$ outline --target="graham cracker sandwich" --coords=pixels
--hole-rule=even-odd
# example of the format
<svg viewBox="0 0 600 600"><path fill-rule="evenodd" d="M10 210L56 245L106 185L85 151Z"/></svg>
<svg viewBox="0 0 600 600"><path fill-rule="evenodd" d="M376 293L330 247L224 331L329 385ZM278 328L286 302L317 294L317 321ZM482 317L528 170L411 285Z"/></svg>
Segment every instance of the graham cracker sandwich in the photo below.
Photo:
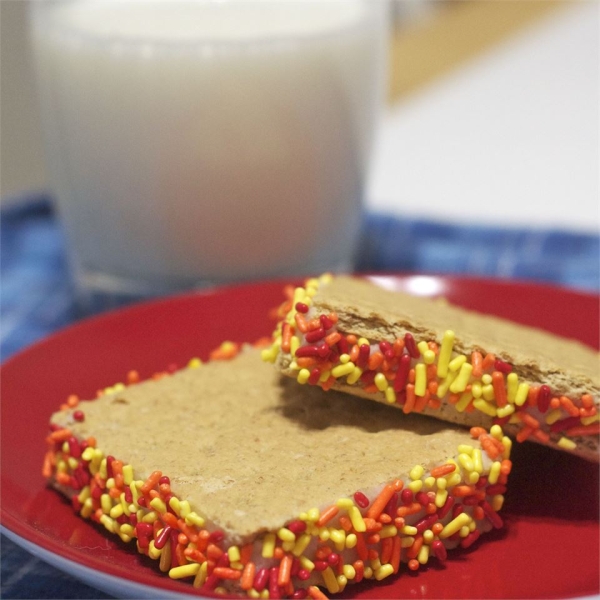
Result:
<svg viewBox="0 0 600 600"><path fill-rule="evenodd" d="M325 275L307 281L305 287L296 288L293 298L283 304L272 347L263 351L263 360L275 363L281 372L301 383L339 391L388 404L406 413L420 413L462 425L488 428L497 423L520 442L528 439L576 454L588 460L598 461L600 376L600 354L583 344L502 319L473 312L440 301L387 290L365 279Z"/></svg>
<svg viewBox="0 0 600 600"><path fill-rule="evenodd" d="M76 511L157 561L160 569L172 578L188 580L200 592L219 592L265 598L323 598L362 580L382 581L405 568L413 571L430 561L451 564L453 549L470 547L483 533L504 526L500 514L511 464L511 442L496 425L489 432L476 428L470 431L435 420L398 412L345 395L299 385L260 360L260 349L246 347L228 360L212 360L154 379L111 388L92 401L71 402L52 416L44 472L53 486L68 497Z"/></svg>

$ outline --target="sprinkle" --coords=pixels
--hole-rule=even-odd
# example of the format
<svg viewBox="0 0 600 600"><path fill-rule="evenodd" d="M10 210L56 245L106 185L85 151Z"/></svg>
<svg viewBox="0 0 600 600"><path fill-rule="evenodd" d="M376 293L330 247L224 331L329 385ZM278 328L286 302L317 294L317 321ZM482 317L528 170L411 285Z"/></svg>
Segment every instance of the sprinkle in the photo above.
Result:
<svg viewBox="0 0 600 600"><path fill-rule="evenodd" d="M448 366L450 362L455 336L454 331L448 330L444 333L441 345L440 352L438 359L437 374L438 378L445 378L448 373Z"/></svg>
<svg viewBox="0 0 600 600"><path fill-rule="evenodd" d="M560 447L566 450L572 450L576 449L577 446L575 442L565 437L561 437L556 444Z"/></svg>

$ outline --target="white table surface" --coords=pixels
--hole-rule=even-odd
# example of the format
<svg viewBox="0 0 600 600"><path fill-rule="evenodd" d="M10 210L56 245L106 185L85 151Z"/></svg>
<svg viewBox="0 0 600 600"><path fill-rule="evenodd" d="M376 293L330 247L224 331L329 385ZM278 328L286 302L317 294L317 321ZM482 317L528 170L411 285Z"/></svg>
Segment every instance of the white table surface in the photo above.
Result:
<svg viewBox="0 0 600 600"><path fill-rule="evenodd" d="M384 116L374 155L367 203L370 208L403 216L509 226L557 227L580 232L598 232L600 220L599 163L599 25L600 3L593 0L569 4L530 27L389 108Z"/></svg>

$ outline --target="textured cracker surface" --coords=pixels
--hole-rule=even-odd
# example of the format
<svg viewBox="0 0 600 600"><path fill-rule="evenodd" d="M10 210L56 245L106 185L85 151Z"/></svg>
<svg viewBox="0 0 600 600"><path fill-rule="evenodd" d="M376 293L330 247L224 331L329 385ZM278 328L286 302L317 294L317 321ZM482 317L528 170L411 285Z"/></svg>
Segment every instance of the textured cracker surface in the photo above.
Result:
<svg viewBox="0 0 600 600"><path fill-rule="evenodd" d="M587 392L597 396L600 391L600 354L579 342L561 338L541 330L523 326L509 321L459 308L439 301L386 290L364 280L340 276L320 288L313 300L317 310L334 311L339 315L338 328L343 332L356 334L374 340L393 339L403 336L408 329L415 337L441 342L444 332L450 328L456 335L454 349L469 356L474 349L492 353L513 365L517 373L526 380L549 384L555 393L577 395Z"/></svg>
<svg viewBox="0 0 600 600"><path fill-rule="evenodd" d="M247 349L233 361L213 362L193 370L184 370L158 381L144 382L79 406L85 413L85 422L73 422L72 411L54 413L52 421L71 428L77 437L95 436L98 449L134 466L135 478L144 479L154 470L160 470L171 478L172 491L182 499L187 499L197 511L225 530L233 541L250 538L262 530L277 528L314 506L323 507L360 489L366 490L405 474L415 465L433 466L456 454L458 444L472 442L467 432L436 420L413 415L406 416L385 406L310 386L303 386L280 376L272 366L262 362L258 350Z"/></svg>

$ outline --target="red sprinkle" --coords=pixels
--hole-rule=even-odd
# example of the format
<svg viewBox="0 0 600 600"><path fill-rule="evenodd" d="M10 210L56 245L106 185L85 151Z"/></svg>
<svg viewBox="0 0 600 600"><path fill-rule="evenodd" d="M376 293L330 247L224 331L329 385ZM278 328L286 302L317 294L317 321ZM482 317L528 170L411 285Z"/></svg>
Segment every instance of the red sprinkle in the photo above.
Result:
<svg viewBox="0 0 600 600"><path fill-rule="evenodd" d="M311 344L321 340L325 337L326 333L325 329L322 326L312 331L308 331L305 335L305 340Z"/></svg>
<svg viewBox="0 0 600 600"><path fill-rule="evenodd" d="M550 430L555 433L569 429L580 424L580 420L579 417L570 417L565 419L558 421L550 425Z"/></svg>
<svg viewBox="0 0 600 600"><path fill-rule="evenodd" d="M465 538L462 539L460 544L462 548L469 548L480 536L480 531L476 529L472 532L468 534Z"/></svg>
<svg viewBox="0 0 600 600"><path fill-rule="evenodd" d="M399 360L399 364L398 368L394 382L394 390L398 392L402 391L405 387L408 380L408 376L410 369L411 357L407 354L403 354Z"/></svg>
<svg viewBox="0 0 600 600"><path fill-rule="evenodd" d="M370 354L370 346L367 344L362 344L359 348L359 354L357 360L357 366L363 370L367 365Z"/></svg>
<svg viewBox="0 0 600 600"><path fill-rule="evenodd" d="M321 315L320 317L320 321L323 328L326 331L332 328L334 324L329 317L325 315Z"/></svg>
<svg viewBox="0 0 600 600"><path fill-rule="evenodd" d="M551 399L551 390L548 385L543 384L540 388L537 397L537 404L538 408L542 413L546 413L549 407Z"/></svg>
<svg viewBox="0 0 600 600"><path fill-rule="evenodd" d="M452 508L454 504L454 498L451 496L449 496L443 506L443 507L439 508L437 512L438 517L440 520L444 518L450 511Z"/></svg>
<svg viewBox="0 0 600 600"><path fill-rule="evenodd" d="M421 491L415 495L415 497L416 501L420 503L422 506L426 507L430 502L429 496L425 492Z"/></svg>
<svg viewBox="0 0 600 600"><path fill-rule="evenodd" d="M162 549L165 545L169 537L170 533L173 529L167 525L163 529L158 536L157 535L154 541L154 546L158 549Z"/></svg>
<svg viewBox="0 0 600 600"><path fill-rule="evenodd" d="M295 590L293 594L289 597L293 599L298 599L302 600L308 596L308 592L307 590L303 588L298 588L300 589Z"/></svg>
<svg viewBox="0 0 600 600"><path fill-rule="evenodd" d="M297 574L297 577L301 580L307 580L310 576L310 572L306 569L300 569Z"/></svg>
<svg viewBox="0 0 600 600"><path fill-rule="evenodd" d="M305 531L307 526L305 522L299 519L298 519L291 522L287 525L287 529L288 529L297 535L304 532Z"/></svg>
<svg viewBox="0 0 600 600"><path fill-rule="evenodd" d="M386 341L383 341L379 343L379 347L382 353L386 359L391 360L395 357L395 355L392 347L390 343Z"/></svg>
<svg viewBox="0 0 600 600"><path fill-rule="evenodd" d="M311 385L316 385L319 381L321 374L321 370L317 367L315 367L310 373L309 377L308 382Z"/></svg>
<svg viewBox="0 0 600 600"><path fill-rule="evenodd" d="M73 412L73 418L76 420L74 421L82 422L85 420L85 416L84 412L80 410L77 410Z"/></svg>
<svg viewBox="0 0 600 600"><path fill-rule="evenodd" d="M383 511L385 513L391 516L395 516L396 510L398 506L398 502L399 496L398 492L394 492L391 497Z"/></svg>
<svg viewBox="0 0 600 600"><path fill-rule="evenodd" d="M436 558L442 562L446 561L447 555L447 551L442 541L440 540L436 540L432 542L431 547Z"/></svg>
<svg viewBox="0 0 600 600"><path fill-rule="evenodd" d="M338 342L337 345L338 350L340 354L349 354L350 348L349 350L349 345L346 338L343 335Z"/></svg>
<svg viewBox="0 0 600 600"><path fill-rule="evenodd" d="M220 530L216 530L211 533L209 537L209 541L214 544L217 544L223 541L224 537L224 533Z"/></svg>
<svg viewBox="0 0 600 600"><path fill-rule="evenodd" d="M308 305L305 304L301 302L297 302L295 306L296 311L300 313L305 314L307 313L309 309Z"/></svg>
<svg viewBox="0 0 600 600"><path fill-rule="evenodd" d="M414 496L412 490L408 488L404 488L401 492L401 500L404 505L408 505L412 504L414 500Z"/></svg>
<svg viewBox="0 0 600 600"><path fill-rule="evenodd" d="M411 334L407 332L404 337L405 347L411 357L415 358L419 358L420 354L413 337Z"/></svg>
<svg viewBox="0 0 600 600"><path fill-rule="evenodd" d="M339 563L340 557L337 553L333 552L331 552L327 557L327 561L330 566L334 566L338 564Z"/></svg>
<svg viewBox="0 0 600 600"><path fill-rule="evenodd" d="M314 561L315 569L315 570L319 571L323 571L329 567L327 566L329 566L327 562L322 560L316 560L318 561Z"/></svg>
<svg viewBox="0 0 600 600"><path fill-rule="evenodd" d="M503 361L497 358L494 362L494 369L503 373L506 374L510 373L512 370L512 365Z"/></svg>
<svg viewBox="0 0 600 600"><path fill-rule="evenodd" d="M353 497L356 503L359 507L364 508L368 507L368 506L370 502L368 498L365 494L360 491L356 491Z"/></svg>
<svg viewBox="0 0 600 600"><path fill-rule="evenodd" d="M162 484L170 484L170 478L167 476L163 476L158 480L159 485Z"/></svg>
<svg viewBox="0 0 600 600"><path fill-rule="evenodd" d="M262 592L265 588L267 583L269 580L269 571L265 568L261 568L256 572L253 584L254 589L258 592Z"/></svg>

